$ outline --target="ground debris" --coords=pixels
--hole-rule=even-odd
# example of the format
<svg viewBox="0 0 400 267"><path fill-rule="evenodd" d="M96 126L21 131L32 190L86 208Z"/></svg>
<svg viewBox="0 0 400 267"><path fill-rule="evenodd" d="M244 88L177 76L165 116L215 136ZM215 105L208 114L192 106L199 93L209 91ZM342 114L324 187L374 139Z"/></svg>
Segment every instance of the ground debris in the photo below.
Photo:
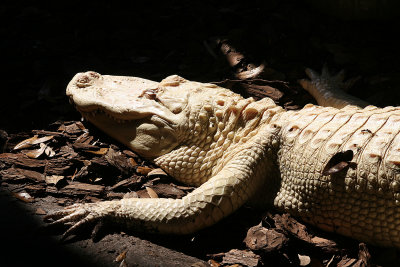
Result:
<svg viewBox="0 0 400 267"><path fill-rule="evenodd" d="M150 187L145 187L146 190L148 195L149 195L150 198L159 198L158 194Z"/></svg>
<svg viewBox="0 0 400 267"><path fill-rule="evenodd" d="M50 140L54 138L54 136L46 136L39 138L38 139L38 135L35 135L32 137L22 141L15 146L13 150L17 150L31 147L36 144L41 144Z"/></svg>
<svg viewBox="0 0 400 267"><path fill-rule="evenodd" d="M332 156L332 157L328 162L324 168L322 174L325 175L329 175L337 173L347 168L351 165L351 161L353 157L353 153L354 154L352 150L346 150L348 151L339 152Z"/></svg>
<svg viewBox="0 0 400 267"><path fill-rule="evenodd" d="M55 185L56 186L64 180L65 180L65 176L53 175L49 176L46 176L45 180L47 184L51 185Z"/></svg>
<svg viewBox="0 0 400 267"><path fill-rule="evenodd" d="M305 226L304 224L300 223L289 214L277 214L272 215L268 214L261 223L250 228L244 241L247 247L260 256L263 262L268 262L273 261L291 265L312 266L371 266L371 257L365 244L361 243L357 246L356 242L345 241L346 245L342 244L340 245L336 242L330 239L316 235Z"/></svg>
<svg viewBox="0 0 400 267"><path fill-rule="evenodd" d="M287 246L289 242L289 238L284 234L274 229L268 229L262 226L261 222L259 225L253 227L248 230L247 235L244 241L247 247L254 251L258 251L262 250L264 252L278 251L281 250Z"/></svg>
<svg viewBox="0 0 400 267"><path fill-rule="evenodd" d="M57 195L59 194L62 195L74 196L78 196L82 197L87 195L96 196L96 197L100 196L104 193L105 189L105 187L101 185L97 185L84 183L75 182L71 182L71 183L59 189L55 188L57 187L48 186L46 191L49 193Z"/></svg>
<svg viewBox="0 0 400 267"><path fill-rule="evenodd" d="M145 166L138 166L136 170L137 173L143 175L148 175L153 169L149 167Z"/></svg>
<svg viewBox="0 0 400 267"><path fill-rule="evenodd" d="M132 176L132 177L125 179L117 183L111 187L111 190L119 192L122 191L126 191L129 189L135 189L136 187L139 188L141 184L141 177L139 176Z"/></svg>
<svg viewBox="0 0 400 267"><path fill-rule="evenodd" d="M17 168L7 168L9 169L1 170L0 172L0 176L1 174L3 180L10 180L7 182L23 182L27 180L29 180L35 182L40 182L44 181L44 175L39 172L27 169Z"/></svg>
<svg viewBox="0 0 400 267"><path fill-rule="evenodd" d="M9 137L7 132L1 129L0 130L0 153L4 153L5 149L7 148Z"/></svg>
<svg viewBox="0 0 400 267"><path fill-rule="evenodd" d="M105 155L105 160L106 158L107 162L122 172L120 173L127 174L132 173L133 169L133 167L127 156L119 151L115 151L114 149L110 148L109 149Z"/></svg>
<svg viewBox="0 0 400 267"><path fill-rule="evenodd" d="M121 262L126 258L127 250L126 250L122 252L115 258L115 262Z"/></svg>
<svg viewBox="0 0 400 267"><path fill-rule="evenodd" d="M10 167L15 164L17 166L32 169L38 168L42 168L46 165L46 161L38 159L33 159L29 158L25 155L22 153L2 153L4 154L0 154L0 162L4 164L6 166L10 166Z"/></svg>
<svg viewBox="0 0 400 267"><path fill-rule="evenodd" d="M242 266L255 267L259 265L261 260L260 256L257 255L251 251L235 249L233 249L229 251L223 256L223 259L222 264L241 264Z"/></svg>
<svg viewBox="0 0 400 267"><path fill-rule="evenodd" d="M157 168L155 169L154 169L147 173L147 176L151 178L156 177L163 176L165 177L169 175L165 173L164 170L160 169L162 168Z"/></svg>
<svg viewBox="0 0 400 267"><path fill-rule="evenodd" d="M157 184L147 188L151 188L159 197L165 198L169 198L180 199L187 194L182 190L171 185L169 184L159 183Z"/></svg>
<svg viewBox="0 0 400 267"><path fill-rule="evenodd" d="M64 133L75 135L84 132L86 129L82 122L78 121L72 121L70 122L66 122L59 127L58 130L59 131L66 132Z"/></svg>
<svg viewBox="0 0 400 267"><path fill-rule="evenodd" d="M76 142L73 144L73 148L76 150L91 151L99 150L101 148L95 145L88 144L86 143Z"/></svg>
<svg viewBox="0 0 400 267"><path fill-rule="evenodd" d="M13 193L14 197L15 197L20 200L27 203L30 203L34 201L34 198L28 193L24 192L20 192L18 193Z"/></svg>

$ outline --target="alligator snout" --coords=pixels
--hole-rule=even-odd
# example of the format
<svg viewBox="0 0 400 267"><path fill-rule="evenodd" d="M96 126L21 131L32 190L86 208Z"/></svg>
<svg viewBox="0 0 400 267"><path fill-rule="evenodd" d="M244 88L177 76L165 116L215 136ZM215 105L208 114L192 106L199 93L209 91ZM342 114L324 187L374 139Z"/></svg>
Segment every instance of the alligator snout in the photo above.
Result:
<svg viewBox="0 0 400 267"><path fill-rule="evenodd" d="M91 86L97 80L102 76L98 73L93 71L87 71L89 72L81 73L77 74L75 78L75 83L78 88L83 88Z"/></svg>

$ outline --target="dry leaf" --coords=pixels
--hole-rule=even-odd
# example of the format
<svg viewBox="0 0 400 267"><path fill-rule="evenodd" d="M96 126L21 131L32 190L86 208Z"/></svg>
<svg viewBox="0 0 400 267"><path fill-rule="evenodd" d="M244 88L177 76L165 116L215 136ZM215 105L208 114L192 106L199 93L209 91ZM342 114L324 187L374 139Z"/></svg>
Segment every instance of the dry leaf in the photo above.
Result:
<svg viewBox="0 0 400 267"><path fill-rule="evenodd" d="M100 148L99 150L95 151L89 150L85 152L87 152L98 155L104 155L108 152L108 148Z"/></svg>
<svg viewBox="0 0 400 267"><path fill-rule="evenodd" d="M268 229L262 226L261 222L260 224L252 227L248 230L247 235L244 241L247 247L252 250L268 252L279 251L288 246L289 241L288 237L284 234L274 229Z"/></svg>
<svg viewBox="0 0 400 267"><path fill-rule="evenodd" d="M26 148L28 148L36 144L40 144L50 140L54 138L54 136L46 136L39 138L38 139L38 135L34 135L34 136L19 143L14 147L14 150Z"/></svg>
<svg viewBox="0 0 400 267"><path fill-rule="evenodd" d="M82 131L86 129L84 125L83 126L82 122L78 121L75 123L78 127L78 128L82 130Z"/></svg>
<svg viewBox="0 0 400 267"><path fill-rule="evenodd" d="M48 157L52 157L55 156L56 153L55 152L50 146L46 146L45 149L44 153L45 151L45 153Z"/></svg>
<svg viewBox="0 0 400 267"><path fill-rule="evenodd" d="M264 63L263 65L262 63L261 65L257 67L250 70L244 71L236 74L236 77L243 80L245 79L249 79L257 77L260 73L261 74L265 67Z"/></svg>
<svg viewBox="0 0 400 267"><path fill-rule="evenodd" d="M35 150L31 150L31 151L25 153L25 155L29 157L30 158L35 158L33 159L40 157L44 152L47 146L48 145L46 145L42 143L40 143L40 148Z"/></svg>
<svg viewBox="0 0 400 267"><path fill-rule="evenodd" d="M115 262L120 262L126 258L127 250L125 250L116 257Z"/></svg>
<svg viewBox="0 0 400 267"><path fill-rule="evenodd" d="M302 266L308 266L311 262L311 258L309 256L303 255L298 254L299 259L300 263L299 265Z"/></svg>
<svg viewBox="0 0 400 267"><path fill-rule="evenodd" d="M51 175L53 176L46 176L45 180L47 184L57 185L59 182L65 178L65 176Z"/></svg>
<svg viewBox="0 0 400 267"><path fill-rule="evenodd" d="M75 177L78 172L78 169L75 169L74 173L71 178L72 181L74 181Z"/></svg>
<svg viewBox="0 0 400 267"><path fill-rule="evenodd" d="M90 133L86 132L82 134L74 141L77 143L83 143L88 144L93 140L93 136L89 136L89 134Z"/></svg>
<svg viewBox="0 0 400 267"><path fill-rule="evenodd" d="M34 200L34 198L27 193L25 192L22 192L18 193L13 193L14 196L18 199L27 203L33 202Z"/></svg>
<svg viewBox="0 0 400 267"><path fill-rule="evenodd" d="M28 139L26 139L17 144L13 149L15 150L20 149L28 148L32 146L32 142L36 141L38 138L37 134L36 136L35 134L34 136Z"/></svg>
<svg viewBox="0 0 400 267"><path fill-rule="evenodd" d="M208 262L208 264L212 267L219 267L222 265L220 264L214 260L212 259L211 258Z"/></svg>
<svg viewBox="0 0 400 267"><path fill-rule="evenodd" d="M147 190L145 189L137 191L136 191L138 198L150 198L150 197Z"/></svg>
<svg viewBox="0 0 400 267"><path fill-rule="evenodd" d="M152 171L154 169L144 166L138 166L136 172L143 175L146 175Z"/></svg>
<svg viewBox="0 0 400 267"><path fill-rule="evenodd" d="M40 215L45 215L48 213L46 211L41 208L37 208L35 212L35 214Z"/></svg>
<svg viewBox="0 0 400 267"><path fill-rule="evenodd" d="M36 144L43 143L50 140L54 138L54 136L43 136L45 137L38 138L32 142L32 144Z"/></svg>
<svg viewBox="0 0 400 267"><path fill-rule="evenodd" d="M352 160L354 154L352 150L346 150L348 151L340 152L336 153L328 162L323 170L322 174L325 175L330 175L339 172L344 169L348 167L351 163L350 161Z"/></svg>
<svg viewBox="0 0 400 267"><path fill-rule="evenodd" d="M148 177L159 176L168 176L161 168L157 168L152 170L147 174Z"/></svg>
<svg viewBox="0 0 400 267"><path fill-rule="evenodd" d="M146 187L147 192L151 199L152 198L158 198L158 196L156 192L151 188L150 187Z"/></svg>
<svg viewBox="0 0 400 267"><path fill-rule="evenodd" d="M132 158L129 158L130 165L131 164L133 167L137 166L137 162Z"/></svg>

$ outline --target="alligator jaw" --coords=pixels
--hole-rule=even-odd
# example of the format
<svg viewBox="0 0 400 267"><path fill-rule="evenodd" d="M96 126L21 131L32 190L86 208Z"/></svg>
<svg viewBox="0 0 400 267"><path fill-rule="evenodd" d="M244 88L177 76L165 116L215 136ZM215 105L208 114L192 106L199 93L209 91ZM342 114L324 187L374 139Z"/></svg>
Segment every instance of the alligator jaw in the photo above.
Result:
<svg viewBox="0 0 400 267"><path fill-rule="evenodd" d="M159 83L140 78L132 77L101 75L95 72L86 72L84 73L79 73L72 79L67 88L66 94L70 99L82 116L103 131L143 156L149 158L155 157L165 153L172 149L177 142L176 138L177 134L174 132L176 127L177 115L166 106L156 99Z"/></svg>
<svg viewBox="0 0 400 267"><path fill-rule="evenodd" d="M88 114L95 114L99 112L104 113L111 118L121 122L123 121L140 119L152 115L156 115L168 121L172 121L170 110L154 100L154 96L157 92L159 83L140 78L132 77L101 75L95 72L90 71L83 73L77 73L68 85L66 93L77 109L85 116L90 117Z"/></svg>

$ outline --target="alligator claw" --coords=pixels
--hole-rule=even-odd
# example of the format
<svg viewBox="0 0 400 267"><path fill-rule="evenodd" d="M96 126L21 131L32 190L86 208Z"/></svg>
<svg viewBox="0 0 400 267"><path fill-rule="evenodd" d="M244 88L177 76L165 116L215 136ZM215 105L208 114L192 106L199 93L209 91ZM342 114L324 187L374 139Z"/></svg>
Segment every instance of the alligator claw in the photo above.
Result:
<svg viewBox="0 0 400 267"><path fill-rule="evenodd" d="M341 70L335 75L331 74L326 64L322 68L321 74L309 68L306 68L305 72L307 76L308 76L310 80L305 79L299 80L299 82L305 90L309 91L313 85L313 84L318 83L334 84L338 88L342 89L343 91L347 91L362 77L359 76L348 79L345 82L345 74L346 74L345 70Z"/></svg>
<svg viewBox="0 0 400 267"><path fill-rule="evenodd" d="M64 233L61 238L61 240L64 240L70 236L75 234L79 232L83 228L90 224L94 223L99 220L105 216L105 210L95 203L90 203L88 204L75 204L71 206L67 207L62 210L46 215L44 218L45 221L51 221L48 225L49 227L62 225L65 226L70 226Z"/></svg>

